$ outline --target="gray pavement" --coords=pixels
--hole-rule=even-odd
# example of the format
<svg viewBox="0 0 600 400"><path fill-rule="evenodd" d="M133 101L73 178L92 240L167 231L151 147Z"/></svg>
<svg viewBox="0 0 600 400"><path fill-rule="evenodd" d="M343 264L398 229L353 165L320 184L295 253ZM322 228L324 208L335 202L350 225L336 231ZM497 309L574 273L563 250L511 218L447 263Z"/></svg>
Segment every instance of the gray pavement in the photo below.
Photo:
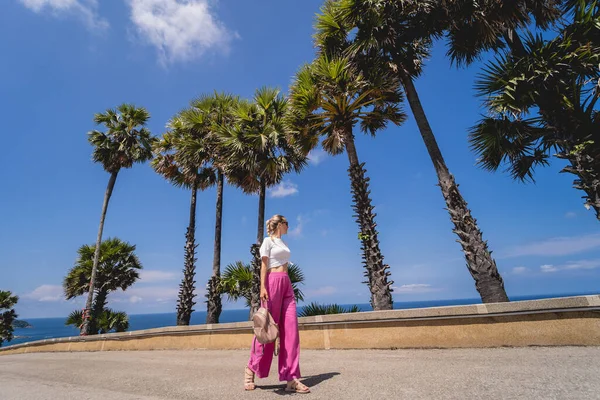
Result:
<svg viewBox="0 0 600 400"><path fill-rule="evenodd" d="M301 368L305 377L304 382L312 388L312 394L286 394L277 378L276 361L272 366L270 378L257 380L258 388L252 392L243 392L243 371L249 351L216 351L212 350L73 353L49 353L0 356L0 400L76 400L225 399L274 399L284 396L304 397L314 399L576 399L600 399L600 347L565 347L549 348L520 348L427 350L354 350L302 351Z"/></svg>

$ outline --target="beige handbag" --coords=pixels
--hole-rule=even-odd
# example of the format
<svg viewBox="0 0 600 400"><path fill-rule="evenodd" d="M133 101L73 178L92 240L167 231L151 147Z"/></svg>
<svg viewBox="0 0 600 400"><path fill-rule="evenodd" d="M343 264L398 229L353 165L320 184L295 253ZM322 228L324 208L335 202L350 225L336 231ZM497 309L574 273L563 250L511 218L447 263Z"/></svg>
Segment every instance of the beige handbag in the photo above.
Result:
<svg viewBox="0 0 600 400"><path fill-rule="evenodd" d="M279 334L279 327L275 322L266 305L261 302L261 306L253 316L253 327L255 336L255 340L264 345L265 344L277 341ZM278 355L278 347L276 342L275 355Z"/></svg>

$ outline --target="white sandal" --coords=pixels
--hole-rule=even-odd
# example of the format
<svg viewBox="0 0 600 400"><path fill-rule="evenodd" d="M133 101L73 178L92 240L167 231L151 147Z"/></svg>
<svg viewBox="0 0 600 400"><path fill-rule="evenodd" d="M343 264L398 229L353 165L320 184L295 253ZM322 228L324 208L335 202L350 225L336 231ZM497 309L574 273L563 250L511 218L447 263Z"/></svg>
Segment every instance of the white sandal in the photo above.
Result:
<svg viewBox="0 0 600 400"><path fill-rule="evenodd" d="M255 390L256 386L254 382L255 374L253 371L246 366L245 371L244 384L244 388L246 391L250 391Z"/></svg>
<svg viewBox="0 0 600 400"><path fill-rule="evenodd" d="M303 393L301 394L310 393L310 389L305 385L301 383L298 379L293 380L290 386L289 382L285 389L286 392Z"/></svg>

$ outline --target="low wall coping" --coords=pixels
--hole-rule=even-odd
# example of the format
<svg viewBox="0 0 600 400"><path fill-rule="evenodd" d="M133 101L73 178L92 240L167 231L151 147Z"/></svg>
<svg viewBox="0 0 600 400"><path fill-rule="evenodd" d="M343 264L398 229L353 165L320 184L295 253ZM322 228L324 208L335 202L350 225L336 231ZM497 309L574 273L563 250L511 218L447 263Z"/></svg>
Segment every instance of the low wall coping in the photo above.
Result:
<svg viewBox="0 0 600 400"><path fill-rule="evenodd" d="M435 307L378 311L324 315L298 318L300 328L313 326L359 324L391 321L412 321L437 319L478 318L494 316L518 315L580 311L600 311L600 295L589 295L548 299L517 301L502 303L494 303ZM31 347L49 344L75 342L117 340L167 335L213 334L235 331L246 333L252 332L252 321L230 323L208 324L185 326L172 326L119 333L115 333L47 339L12 345L0 348L0 352L26 347Z"/></svg>

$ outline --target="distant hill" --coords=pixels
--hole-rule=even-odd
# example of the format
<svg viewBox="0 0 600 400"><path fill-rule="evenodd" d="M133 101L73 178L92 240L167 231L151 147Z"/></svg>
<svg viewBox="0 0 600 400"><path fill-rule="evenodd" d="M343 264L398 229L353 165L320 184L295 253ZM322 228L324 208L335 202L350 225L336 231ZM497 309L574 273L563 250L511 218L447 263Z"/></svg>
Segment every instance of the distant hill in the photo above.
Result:
<svg viewBox="0 0 600 400"><path fill-rule="evenodd" d="M13 327L18 328L32 328L32 324L31 326L28 322L21 320L15 320L13 323Z"/></svg>

